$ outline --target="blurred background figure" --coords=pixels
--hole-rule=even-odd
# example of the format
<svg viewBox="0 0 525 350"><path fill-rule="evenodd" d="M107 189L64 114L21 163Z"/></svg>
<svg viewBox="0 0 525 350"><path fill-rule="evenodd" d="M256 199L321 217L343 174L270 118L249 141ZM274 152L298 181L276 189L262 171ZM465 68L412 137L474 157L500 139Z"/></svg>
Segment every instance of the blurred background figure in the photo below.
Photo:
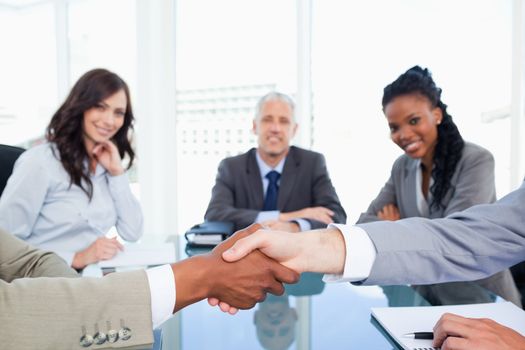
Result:
<svg viewBox="0 0 525 350"><path fill-rule="evenodd" d="M118 75L103 69L94 69L84 74L77 82L62 105L53 116L47 128L46 142L24 152L16 161L13 172L0 199L0 227L35 246L58 253L69 264L78 270L98 261L112 258L123 246L114 238L105 238L108 231L114 226L122 238L129 241L137 241L143 233L143 223L141 206L131 192L125 166L121 163L124 157L127 161L127 170L132 166L135 154L131 145L130 138L134 120L128 86Z"/></svg>
<svg viewBox="0 0 525 350"><path fill-rule="evenodd" d="M382 103L383 109L390 131L391 140L405 152L395 162L392 168L390 178L370 205L367 211L361 215L357 223L364 223L379 220L397 220L409 217L441 218L455 212L461 211L477 204L491 203L497 200L494 179L494 159L489 151L473 143L465 142L441 98L441 89L437 87L428 69L414 66L384 88ZM489 290L521 307L520 295L508 269L488 278L474 282L458 282L414 287L433 305L488 302L492 300ZM487 289L479 288L478 284Z"/></svg>

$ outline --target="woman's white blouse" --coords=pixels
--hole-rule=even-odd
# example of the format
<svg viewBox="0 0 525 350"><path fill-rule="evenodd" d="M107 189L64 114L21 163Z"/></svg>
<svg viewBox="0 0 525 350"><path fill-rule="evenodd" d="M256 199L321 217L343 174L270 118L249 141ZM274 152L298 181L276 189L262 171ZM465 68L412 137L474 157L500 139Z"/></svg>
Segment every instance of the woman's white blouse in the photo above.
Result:
<svg viewBox="0 0 525 350"><path fill-rule="evenodd" d="M129 241L136 241L141 237L143 230L143 219L140 204L131 192L127 175L111 176L102 166L98 165L94 174L90 176L93 186L93 195L90 201L84 191L77 185L70 185L70 178L59 160L58 152L53 144L46 143L30 149L23 153L15 164L14 170L0 199L0 227L37 247L56 252L71 265L75 253L86 248L99 237L104 236L114 225L122 239Z"/></svg>

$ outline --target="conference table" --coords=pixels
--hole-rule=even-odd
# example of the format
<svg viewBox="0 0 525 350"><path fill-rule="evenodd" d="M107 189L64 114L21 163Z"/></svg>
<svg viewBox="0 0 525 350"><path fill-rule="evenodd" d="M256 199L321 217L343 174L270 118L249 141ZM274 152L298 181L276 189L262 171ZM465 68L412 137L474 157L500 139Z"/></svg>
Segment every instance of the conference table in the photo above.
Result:
<svg viewBox="0 0 525 350"><path fill-rule="evenodd" d="M424 298L408 286L357 286L347 283L324 283L320 274L305 273L297 285L287 285L285 294L281 296L269 295L266 300L250 310L242 310L234 316L223 313L217 308L211 308L205 300L185 308L162 326L162 349L226 349L230 350L261 349L295 349L299 350L332 349L397 349L396 345L387 337L371 318L371 307L394 306L430 305ZM183 259L189 255L204 253L205 249L192 249L186 246L182 238L179 250L179 259Z"/></svg>
<svg viewBox="0 0 525 350"><path fill-rule="evenodd" d="M191 305L176 314L155 331L155 343L153 349L172 349L176 350L211 349L239 350L252 349L292 349L296 350L339 349L401 349L371 317L371 307L424 306L431 305L422 295L409 286L358 286L347 283L324 283L320 274L304 273L297 284L285 286L285 294L281 296L268 295L265 301L258 304L251 310L241 310L235 315L224 314L219 308L209 306L205 300ZM194 255L207 253L211 248L194 248L187 246L184 238L176 235L172 242L177 261ZM490 294L491 301L496 300L495 296Z"/></svg>

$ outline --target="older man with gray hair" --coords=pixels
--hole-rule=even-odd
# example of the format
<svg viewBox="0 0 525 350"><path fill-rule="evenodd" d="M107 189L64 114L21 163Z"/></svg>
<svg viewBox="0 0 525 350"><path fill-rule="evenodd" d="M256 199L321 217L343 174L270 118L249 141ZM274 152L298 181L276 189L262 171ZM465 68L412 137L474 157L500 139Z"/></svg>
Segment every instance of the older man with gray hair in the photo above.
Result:
<svg viewBox="0 0 525 350"><path fill-rule="evenodd" d="M327 171L324 155L290 145L298 127L294 116L295 104L289 96L278 92L270 92L259 100L253 125L253 132L258 138L258 146L243 154L225 159L220 163L210 202L205 215L205 220L229 221L234 223L236 230L257 222L277 230L296 232L323 227L331 223L346 223L346 214L340 203Z"/></svg>

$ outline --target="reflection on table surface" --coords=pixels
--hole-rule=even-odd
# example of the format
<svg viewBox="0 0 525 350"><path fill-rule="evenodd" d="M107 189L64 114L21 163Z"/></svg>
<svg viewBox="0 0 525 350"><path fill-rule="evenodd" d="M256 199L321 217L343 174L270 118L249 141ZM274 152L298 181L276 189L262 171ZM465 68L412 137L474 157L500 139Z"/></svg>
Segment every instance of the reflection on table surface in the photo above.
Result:
<svg viewBox="0 0 525 350"><path fill-rule="evenodd" d="M429 305L422 297L408 286L391 286L387 287L367 286L355 286L348 283L334 284L325 284L320 274L304 273L298 284L286 286L286 293L282 296L269 295L266 300L251 310L244 310L233 316L223 313L217 308L212 308L205 301L189 306L163 325L163 349L172 349L313 349L393 349L392 345L371 322L371 307L392 306ZM181 260L190 255L205 253L209 249L194 249L181 244Z"/></svg>

